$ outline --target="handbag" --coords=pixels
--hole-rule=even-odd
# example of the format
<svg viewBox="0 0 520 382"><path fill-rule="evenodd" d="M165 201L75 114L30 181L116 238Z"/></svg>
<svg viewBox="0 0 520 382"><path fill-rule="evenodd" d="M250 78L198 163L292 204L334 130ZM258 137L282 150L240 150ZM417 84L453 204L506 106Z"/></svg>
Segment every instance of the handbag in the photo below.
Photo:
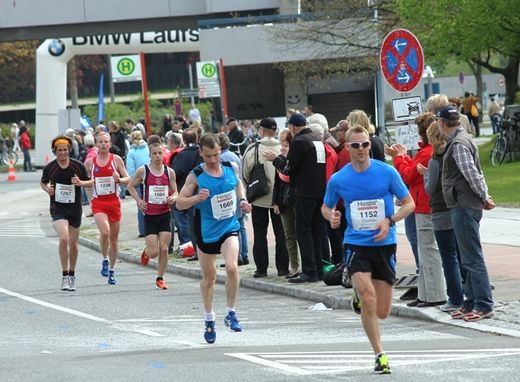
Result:
<svg viewBox="0 0 520 382"><path fill-rule="evenodd" d="M326 272L325 272L323 276L323 280L326 285L332 286L337 285L341 285L346 288L352 288L352 283L350 277L348 273L348 269L344 261L334 266Z"/></svg>
<svg viewBox="0 0 520 382"><path fill-rule="evenodd" d="M256 143L254 148L255 152L255 161L249 177L249 180L246 185L246 196L249 203L251 203L258 198L269 194L269 190L267 177L265 171L264 164L259 162L259 149L258 147L259 143Z"/></svg>

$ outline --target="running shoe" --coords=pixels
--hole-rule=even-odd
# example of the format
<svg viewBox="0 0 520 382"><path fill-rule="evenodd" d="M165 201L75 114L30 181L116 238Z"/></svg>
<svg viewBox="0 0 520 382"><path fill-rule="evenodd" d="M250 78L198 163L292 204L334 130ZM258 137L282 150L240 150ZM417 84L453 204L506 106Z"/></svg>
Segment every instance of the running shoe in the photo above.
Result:
<svg viewBox="0 0 520 382"><path fill-rule="evenodd" d="M61 290L64 291L65 291L69 290L70 286L69 281L69 276L62 276L61 286Z"/></svg>
<svg viewBox="0 0 520 382"><path fill-rule="evenodd" d="M109 260L102 260L102 265L101 272L100 272L103 277L108 277L109 275L109 268L108 270L109 264Z"/></svg>
<svg viewBox="0 0 520 382"><path fill-rule="evenodd" d="M75 285L75 276L68 276L69 280L69 291L74 291L76 290Z"/></svg>
<svg viewBox="0 0 520 382"><path fill-rule="evenodd" d="M379 355L375 362L374 372L380 374L391 374L391 372L389 364L387 355L384 353Z"/></svg>
<svg viewBox="0 0 520 382"><path fill-rule="evenodd" d="M117 282L114 275L114 271L109 271L108 274L108 284L112 285L116 285L117 283Z"/></svg>
<svg viewBox="0 0 520 382"><path fill-rule="evenodd" d="M351 301L351 308L356 314L360 315L361 314L361 310L362 304L361 306L361 301L358 296L356 291L354 288L354 295Z"/></svg>
<svg viewBox="0 0 520 382"><path fill-rule="evenodd" d="M166 284L162 278L160 279L156 279L156 284L157 288L166 290L167 288L168 290L168 285Z"/></svg>
<svg viewBox="0 0 520 382"><path fill-rule="evenodd" d="M142 252L140 260L141 265L146 266L147 266L150 260L150 258L146 253L146 247L145 247Z"/></svg>
<svg viewBox="0 0 520 382"><path fill-rule="evenodd" d="M207 343L212 344L215 342L216 338L215 325L215 321L205 321L205 329L204 338Z"/></svg>
<svg viewBox="0 0 520 382"><path fill-rule="evenodd" d="M242 329L241 325L236 316L236 312L232 311L229 311L224 320L225 325L232 331L236 332L240 332L243 330Z"/></svg>

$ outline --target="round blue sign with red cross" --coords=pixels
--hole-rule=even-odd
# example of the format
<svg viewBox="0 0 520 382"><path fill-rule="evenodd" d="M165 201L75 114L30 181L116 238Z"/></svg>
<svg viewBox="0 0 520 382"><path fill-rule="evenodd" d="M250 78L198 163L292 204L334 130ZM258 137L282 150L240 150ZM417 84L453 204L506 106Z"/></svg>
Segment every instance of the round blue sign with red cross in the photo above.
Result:
<svg viewBox="0 0 520 382"><path fill-rule="evenodd" d="M421 80L423 71L424 61L422 48L419 41L414 34L405 29L396 29L389 33L385 38L382 44L380 54L380 63L383 75L390 86L397 91L402 92L408 92L414 89L418 85Z"/></svg>

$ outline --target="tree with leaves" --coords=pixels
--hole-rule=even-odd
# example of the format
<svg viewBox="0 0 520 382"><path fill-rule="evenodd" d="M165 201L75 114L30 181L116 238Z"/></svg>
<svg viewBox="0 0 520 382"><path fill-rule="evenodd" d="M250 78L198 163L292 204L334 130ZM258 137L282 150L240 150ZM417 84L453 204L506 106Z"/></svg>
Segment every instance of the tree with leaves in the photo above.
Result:
<svg viewBox="0 0 520 382"><path fill-rule="evenodd" d="M379 52L382 40L389 31L395 27L397 20L393 8L394 0L303 0L301 14L293 24L275 24L272 28L272 37L287 46L287 54L302 49L307 51L310 60L284 62L277 65L285 74L294 79L302 81L311 78L315 78L373 73L378 67L379 59Z"/></svg>
<svg viewBox="0 0 520 382"><path fill-rule="evenodd" d="M427 59L442 65L449 59L455 59L461 62L469 62L475 72L484 67L493 73L499 73L504 76L506 87L506 104L514 103L515 94L518 90L518 81L520 58L520 2L514 0L500 1L476 0L396 0L396 10L402 25L414 32L421 42Z"/></svg>

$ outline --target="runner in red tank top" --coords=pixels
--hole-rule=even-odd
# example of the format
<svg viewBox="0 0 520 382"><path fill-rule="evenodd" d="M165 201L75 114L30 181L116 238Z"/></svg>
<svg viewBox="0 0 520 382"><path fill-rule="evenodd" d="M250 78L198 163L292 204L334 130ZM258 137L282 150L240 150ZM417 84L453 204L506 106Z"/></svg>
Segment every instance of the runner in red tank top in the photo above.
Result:
<svg viewBox="0 0 520 382"><path fill-rule="evenodd" d="M167 266L168 256L168 249L171 238L171 206L176 200L178 195L177 191L175 173L172 169L163 164L164 149L160 143L153 143L149 147L151 161L150 165L146 165L138 168L134 176L128 184L127 188L131 196L136 200L138 208L143 211L145 218L145 236L146 246L141 257L141 263L146 266L151 258L158 257L158 276L156 280L157 287L161 289L167 289L168 287L163 278ZM140 198L135 187L143 182L144 187L143 198Z"/></svg>
<svg viewBox="0 0 520 382"><path fill-rule="evenodd" d="M108 277L108 284L115 285L117 282L114 275L114 269L117 258L118 248L118 239L120 227L121 211L121 204L118 196L119 190L119 184L127 184L130 178L122 160L118 155L108 153L111 146L111 138L108 133L102 132L96 136L96 142L99 152L95 158L88 159L85 163L87 170L90 174L93 182L93 189L92 210L97 225L100 232L100 242L101 252L103 257L101 273L104 277Z"/></svg>

